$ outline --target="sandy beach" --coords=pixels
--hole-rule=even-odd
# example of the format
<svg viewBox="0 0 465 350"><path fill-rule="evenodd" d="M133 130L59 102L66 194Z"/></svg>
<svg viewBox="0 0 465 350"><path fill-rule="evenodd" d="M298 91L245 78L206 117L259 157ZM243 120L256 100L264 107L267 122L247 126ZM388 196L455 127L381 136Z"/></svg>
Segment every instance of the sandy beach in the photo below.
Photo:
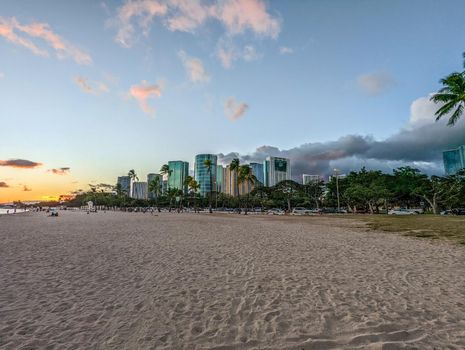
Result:
<svg viewBox="0 0 465 350"><path fill-rule="evenodd" d="M0 216L0 349L354 349L465 349L465 247L444 243L368 231L361 223L345 219L318 217L299 218L196 214L171 214L109 213L61 212L58 218L46 217L45 213Z"/></svg>

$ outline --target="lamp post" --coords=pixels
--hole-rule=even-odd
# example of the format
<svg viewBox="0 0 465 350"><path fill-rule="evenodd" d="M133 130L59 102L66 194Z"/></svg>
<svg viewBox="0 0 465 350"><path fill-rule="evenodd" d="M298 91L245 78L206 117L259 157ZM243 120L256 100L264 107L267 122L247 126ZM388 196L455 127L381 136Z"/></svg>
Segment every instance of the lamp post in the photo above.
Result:
<svg viewBox="0 0 465 350"><path fill-rule="evenodd" d="M339 174L340 170L336 169L334 169L334 173L336 178L336 184L337 198L337 202L338 214L340 211L340 201L339 190L339 186L338 182Z"/></svg>

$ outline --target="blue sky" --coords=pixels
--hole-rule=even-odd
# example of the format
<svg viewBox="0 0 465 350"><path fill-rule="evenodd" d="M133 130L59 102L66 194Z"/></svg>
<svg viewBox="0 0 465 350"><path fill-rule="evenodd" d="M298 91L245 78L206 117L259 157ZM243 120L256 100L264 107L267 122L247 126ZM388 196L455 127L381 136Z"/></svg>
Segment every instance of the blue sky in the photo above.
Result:
<svg viewBox="0 0 465 350"><path fill-rule="evenodd" d="M80 187L91 181L109 182L132 167L141 174L156 171L168 160L180 159L192 162L196 153L222 153L237 152L242 155L254 154L256 148L266 144L286 151L306 143L326 143L350 135L359 135L377 140L389 139L411 124L413 103L439 88L438 80L448 73L461 69L461 55L465 48L465 2L450 0L394 1L269 1L253 0L193 1L202 12L183 11L182 0L108 1L12 1L0 0L0 21L22 39L26 39L48 53L48 58L35 53L31 49L0 34L0 137L1 141L0 159L26 159L42 163L39 178L49 177L51 168L70 167L66 180L59 178L63 185L60 189ZM43 24L69 46L60 52L41 36L31 35L37 22ZM23 181L32 181L32 170L0 168L0 179L8 177L14 186ZM131 92L132 86L153 94L146 101L155 114L147 113ZM166 13L147 18L147 8L154 5L167 6ZM118 35L129 25L133 30L126 44L118 40ZM231 62L229 67L218 57L221 50L229 53ZM186 20L190 27L170 27L174 22L185 26ZM417 159L421 161L437 163L437 159ZM124 13L133 15L124 21ZM236 113L237 120L227 118Z"/></svg>

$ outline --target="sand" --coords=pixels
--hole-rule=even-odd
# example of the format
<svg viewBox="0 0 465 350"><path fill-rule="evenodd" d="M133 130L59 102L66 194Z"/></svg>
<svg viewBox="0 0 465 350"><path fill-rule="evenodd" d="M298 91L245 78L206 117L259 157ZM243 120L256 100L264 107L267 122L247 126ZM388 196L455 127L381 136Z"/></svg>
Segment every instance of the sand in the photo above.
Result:
<svg viewBox="0 0 465 350"><path fill-rule="evenodd" d="M58 218L47 217L43 212L0 217L0 349L320 349L465 349L465 247L422 239L407 238L398 235L369 232L361 223L344 219L317 217L296 218L195 214L179 214L105 213L61 212Z"/></svg>

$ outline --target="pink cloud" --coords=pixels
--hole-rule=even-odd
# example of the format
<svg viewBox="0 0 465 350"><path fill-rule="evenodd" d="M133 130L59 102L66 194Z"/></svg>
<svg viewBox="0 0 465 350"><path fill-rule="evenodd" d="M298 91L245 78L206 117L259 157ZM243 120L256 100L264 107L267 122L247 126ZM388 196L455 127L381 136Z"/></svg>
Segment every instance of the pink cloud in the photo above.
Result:
<svg viewBox="0 0 465 350"><path fill-rule="evenodd" d="M138 101L140 107L145 113L153 115L156 111L149 105L148 100L151 99L156 98L161 96L161 87L158 85L149 85L147 81L143 81L140 85L134 85L130 88L129 95Z"/></svg>
<svg viewBox="0 0 465 350"><path fill-rule="evenodd" d="M232 0L216 1L212 5L211 1L199 0L127 0L124 5L119 8L115 24L119 28L115 40L125 47L131 46L132 38L135 33L134 22L143 30L143 34L147 35L155 17L160 17L167 28L172 31L193 32L209 19L214 19L222 23L230 35L242 34L247 30L264 37L277 38L281 29L281 21L269 13L264 0Z"/></svg>
<svg viewBox="0 0 465 350"><path fill-rule="evenodd" d="M228 0L217 6L214 12L215 17L223 23L231 34L236 34L243 33L246 29L250 29L255 33L266 37L277 38L281 28L280 21L272 16L268 13L264 2L260 0Z"/></svg>
<svg viewBox="0 0 465 350"><path fill-rule="evenodd" d="M242 117L249 108L248 104L247 104L243 102L240 103L236 101L235 97L230 97L226 100L224 108L226 115L231 121L235 121Z"/></svg>
<svg viewBox="0 0 465 350"><path fill-rule="evenodd" d="M109 92L109 88L108 87L105 83L98 81L90 81L86 78L81 76L75 76L74 81L81 89L84 92L96 95L100 93L105 93Z"/></svg>
<svg viewBox="0 0 465 350"><path fill-rule="evenodd" d="M132 44L132 37L134 33L134 28L132 22L133 17L138 19L138 24L143 30L144 35L148 35L152 21L157 16L162 16L166 14L167 10L167 6L160 1L156 0L143 0L135 1L129 0L118 10L117 25L119 28L115 40L124 47L130 47Z"/></svg>
<svg viewBox="0 0 465 350"><path fill-rule="evenodd" d="M85 64L87 65L92 63L92 59L89 54L77 48L52 31L49 25L45 23L33 23L26 25L20 24L15 17L8 19L0 17L0 36L4 37L13 44L25 47L32 51L34 54L47 57L49 54L47 50L40 48L29 39L16 33L16 31L28 35L29 37L41 39L54 49L57 57L61 59L70 57L79 64Z"/></svg>

